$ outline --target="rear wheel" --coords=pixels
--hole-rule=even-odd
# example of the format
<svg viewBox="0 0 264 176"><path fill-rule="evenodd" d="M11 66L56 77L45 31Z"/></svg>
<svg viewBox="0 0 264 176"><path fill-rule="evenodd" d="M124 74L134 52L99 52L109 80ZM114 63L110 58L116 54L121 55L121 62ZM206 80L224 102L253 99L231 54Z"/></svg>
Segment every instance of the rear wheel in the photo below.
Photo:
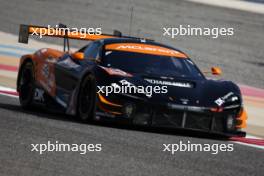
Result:
<svg viewBox="0 0 264 176"><path fill-rule="evenodd" d="M20 103L22 107L22 108L27 109L31 107L32 106L32 102L34 94L34 78L33 67L33 63L31 62L26 62L22 67L18 84L19 98Z"/></svg>
<svg viewBox="0 0 264 176"><path fill-rule="evenodd" d="M78 116L80 120L85 121L90 121L94 119L95 113L96 95L96 89L95 80L94 76L90 75L87 75L83 80L80 87L78 99Z"/></svg>

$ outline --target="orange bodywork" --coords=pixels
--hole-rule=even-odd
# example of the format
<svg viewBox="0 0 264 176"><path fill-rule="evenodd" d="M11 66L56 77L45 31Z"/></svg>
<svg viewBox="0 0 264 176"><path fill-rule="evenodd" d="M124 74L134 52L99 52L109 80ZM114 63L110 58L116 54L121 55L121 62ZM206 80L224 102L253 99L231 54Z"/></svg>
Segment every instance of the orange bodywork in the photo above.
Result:
<svg viewBox="0 0 264 176"><path fill-rule="evenodd" d="M121 107L123 106L109 101L107 100L105 100L107 99L103 97L103 94L102 96L99 92L98 94L100 102L102 102L102 103L112 106Z"/></svg>
<svg viewBox="0 0 264 176"><path fill-rule="evenodd" d="M84 58L84 53L82 52L76 52L70 55L75 59L79 60L83 60Z"/></svg>
<svg viewBox="0 0 264 176"><path fill-rule="evenodd" d="M105 49L108 50L112 50L123 51L140 53L147 54L157 55L168 56L172 56L182 58L187 58L187 56L185 54L175 50L159 46L149 44L137 43L114 43L116 44L112 44L106 45Z"/></svg>
<svg viewBox="0 0 264 176"><path fill-rule="evenodd" d="M238 119L237 117L238 123L236 126L238 128L246 128L246 121L248 117L248 116L244 108L243 108L240 113Z"/></svg>
<svg viewBox="0 0 264 176"><path fill-rule="evenodd" d="M221 75L222 74L222 70L218 67L212 67L211 70L212 74L215 75Z"/></svg>
<svg viewBox="0 0 264 176"><path fill-rule="evenodd" d="M20 64L20 68L26 59L30 59L33 63L34 67L34 71L35 75L34 75L36 83L43 87L50 95L55 97L56 93L56 89L55 72L54 64L56 63L60 56L61 56L65 53L54 49L46 48L39 50L33 54L29 55L25 55L21 57Z"/></svg>
<svg viewBox="0 0 264 176"><path fill-rule="evenodd" d="M105 112L116 115L121 115L122 113L120 112L120 108L122 108L122 105L114 103L115 102L111 102L104 97L104 96L99 93L97 93L98 97L99 100L97 104L100 109ZM113 108L116 109L116 108L119 110L113 110ZM108 108L111 107L110 109Z"/></svg>
<svg viewBox="0 0 264 176"><path fill-rule="evenodd" d="M98 106L101 110L110 114L117 115L121 115L122 113L114 111L109 110L105 108L100 104L98 104Z"/></svg>
<svg viewBox="0 0 264 176"><path fill-rule="evenodd" d="M46 91L50 93L50 95L55 96L56 94L56 90L55 71L54 64L56 63L58 58L64 54L65 53L54 49L47 48L49 49L42 49L40 50L34 55L33 60L35 60L35 70L36 76L35 74L36 80Z"/></svg>
<svg viewBox="0 0 264 176"><path fill-rule="evenodd" d="M42 36L46 36L59 37L64 38L65 36L65 32L61 31L58 30L58 28L54 28L40 27L29 27L29 33L32 34L36 35L37 34ZM82 33L74 31L68 31L67 34L67 38L83 40L93 40L91 41L97 40L109 38L115 38L115 36L107 35L92 34L88 34L88 33L85 35ZM55 35L54 32L54 31L56 31Z"/></svg>

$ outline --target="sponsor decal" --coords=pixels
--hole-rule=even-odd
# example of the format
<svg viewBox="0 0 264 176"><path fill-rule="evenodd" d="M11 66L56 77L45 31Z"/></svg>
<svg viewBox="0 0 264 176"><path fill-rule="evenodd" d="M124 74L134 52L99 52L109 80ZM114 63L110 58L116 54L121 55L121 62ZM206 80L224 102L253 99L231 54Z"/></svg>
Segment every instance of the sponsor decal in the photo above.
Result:
<svg viewBox="0 0 264 176"><path fill-rule="evenodd" d="M36 88L35 91L34 96L34 100L42 102L46 101L44 99L44 91L41 89Z"/></svg>
<svg viewBox="0 0 264 176"><path fill-rule="evenodd" d="M44 63L41 69L41 73L44 78L45 79L40 79L39 81L40 83L43 87L45 89L49 92L51 92L55 84L55 77L52 73L51 75L51 68L49 64L45 63L45 65Z"/></svg>
<svg viewBox="0 0 264 176"><path fill-rule="evenodd" d="M169 81L159 80L149 79L145 78L144 80L148 81L149 83L161 85L173 86L177 87L192 88L192 84L191 84L187 82L177 82Z"/></svg>
<svg viewBox="0 0 264 176"><path fill-rule="evenodd" d="M188 104L189 100L187 99L182 98L180 99L183 105L184 103L185 105Z"/></svg>
<svg viewBox="0 0 264 176"><path fill-rule="evenodd" d="M215 99L215 103L219 106L222 106L220 105L224 104L225 101L220 98L219 97L216 101Z"/></svg>
<svg viewBox="0 0 264 176"><path fill-rule="evenodd" d="M47 80L49 77L49 71L50 73L49 65L48 64L44 64L42 70L42 74Z"/></svg>
<svg viewBox="0 0 264 176"><path fill-rule="evenodd" d="M119 49L121 50L125 49L140 50L144 50L142 51L146 50L149 51L158 52L170 54L178 54L179 52L177 51L166 49L155 47L156 48L148 46L141 45L143 46L135 45L121 45L119 46L115 49Z"/></svg>
<svg viewBox="0 0 264 176"><path fill-rule="evenodd" d="M169 56L173 56L182 58L186 58L188 57L184 54L178 51L164 47L154 45L139 43L116 43L114 44L110 44L106 46L106 50L116 50L121 51L134 52L148 54L158 55Z"/></svg>
<svg viewBox="0 0 264 176"><path fill-rule="evenodd" d="M223 104L232 96L234 97L231 98L231 101L235 101L239 99L238 98L237 96L233 96L234 94L233 92L229 92L228 94L224 95L224 96L219 98L214 101L218 106L224 105Z"/></svg>
<svg viewBox="0 0 264 176"><path fill-rule="evenodd" d="M231 100L233 101L237 101L238 99L237 95L236 97L235 95L234 98L233 96Z"/></svg>

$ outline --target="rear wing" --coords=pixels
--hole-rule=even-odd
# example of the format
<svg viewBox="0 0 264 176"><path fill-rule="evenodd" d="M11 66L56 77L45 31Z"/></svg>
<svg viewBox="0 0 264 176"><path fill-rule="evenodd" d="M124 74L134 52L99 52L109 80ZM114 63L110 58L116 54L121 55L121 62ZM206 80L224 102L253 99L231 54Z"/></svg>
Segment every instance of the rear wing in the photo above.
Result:
<svg viewBox="0 0 264 176"><path fill-rule="evenodd" d="M33 35L40 36L41 39L43 35L44 36L48 36L53 37L64 38L64 52L66 49L66 45L69 51L69 39L84 40L91 41L103 39L112 38L121 38L119 37L125 38L142 39L144 38L140 38L128 36L123 36L121 32L116 30L114 30L113 34L102 34L90 33L86 33L79 31L74 30L74 31L67 27L66 25L62 24L57 25L57 27L49 27L51 26L45 27L41 26L27 25L21 24L20 26L19 33L19 37L18 42L21 43L26 43L27 45L28 41L29 35ZM146 40L151 40L149 39L143 39Z"/></svg>
<svg viewBox="0 0 264 176"><path fill-rule="evenodd" d="M44 36L48 36L53 37L65 38L81 40L93 40L91 41L108 38L113 38L120 37L122 36L121 32L115 30L113 35L109 34L98 34L86 33L85 37L80 31L76 31L70 30L66 25L58 24L60 25L56 28L50 27L51 26L46 27L40 26L26 25L22 24L20 25L19 34L19 42L22 43L28 43L29 34L30 35L35 35L40 36L41 39L43 35Z"/></svg>
<svg viewBox="0 0 264 176"><path fill-rule="evenodd" d="M20 24L19 35L19 37L18 42L27 44L28 42L29 35L33 35L40 36L41 39L43 35L44 36L55 37L61 38L64 38L64 52L66 49L66 44L68 48L69 51L69 40L67 39L85 40L92 41L101 39L122 37L122 33L118 31L114 30L114 34L113 35L109 34L104 34L88 33L74 30L74 31L69 28L68 29L66 25L61 24L57 25L57 27L56 28L48 26L48 27L29 25Z"/></svg>

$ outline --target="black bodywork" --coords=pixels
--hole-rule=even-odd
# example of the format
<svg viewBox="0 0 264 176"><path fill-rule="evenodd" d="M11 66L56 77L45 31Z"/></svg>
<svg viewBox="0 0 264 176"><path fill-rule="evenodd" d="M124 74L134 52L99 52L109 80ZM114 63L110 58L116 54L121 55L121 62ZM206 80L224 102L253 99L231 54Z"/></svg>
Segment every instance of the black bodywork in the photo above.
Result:
<svg viewBox="0 0 264 176"><path fill-rule="evenodd" d="M120 82L120 80L125 80L134 85L142 85L142 86L167 84L168 92L165 94L154 94L150 97L143 94L111 94L107 96L101 95L108 101L122 106L113 106L107 103L101 102L97 92L93 92L97 94L95 119L104 118L119 119L123 119L138 125L142 125L197 130L228 135L245 135L245 133L236 128L236 119L242 108L242 100L241 93L237 85L232 82L228 81L207 79L194 64L199 73L199 78L177 77L165 75L160 71L160 74L142 73L132 73L133 76L111 75L103 68L108 67L99 59L104 58L103 54L105 45L113 43L145 43L164 47L178 51L177 49L151 41L136 39L129 39L120 38L116 39L107 39L95 41L80 49L79 51L84 53L84 60L78 60L74 59L71 54L64 54L55 64L56 92L56 98L46 95L45 101L49 100L49 103L41 102L53 108L54 104L67 114L75 115L78 103L78 96L81 83L85 76L89 74L93 75L96 79L96 84L93 86L105 86ZM179 83L188 83L191 87L169 85L174 82ZM225 100L219 106L215 101L219 99ZM185 59L192 62L189 58ZM127 72L126 69L121 71Z"/></svg>

